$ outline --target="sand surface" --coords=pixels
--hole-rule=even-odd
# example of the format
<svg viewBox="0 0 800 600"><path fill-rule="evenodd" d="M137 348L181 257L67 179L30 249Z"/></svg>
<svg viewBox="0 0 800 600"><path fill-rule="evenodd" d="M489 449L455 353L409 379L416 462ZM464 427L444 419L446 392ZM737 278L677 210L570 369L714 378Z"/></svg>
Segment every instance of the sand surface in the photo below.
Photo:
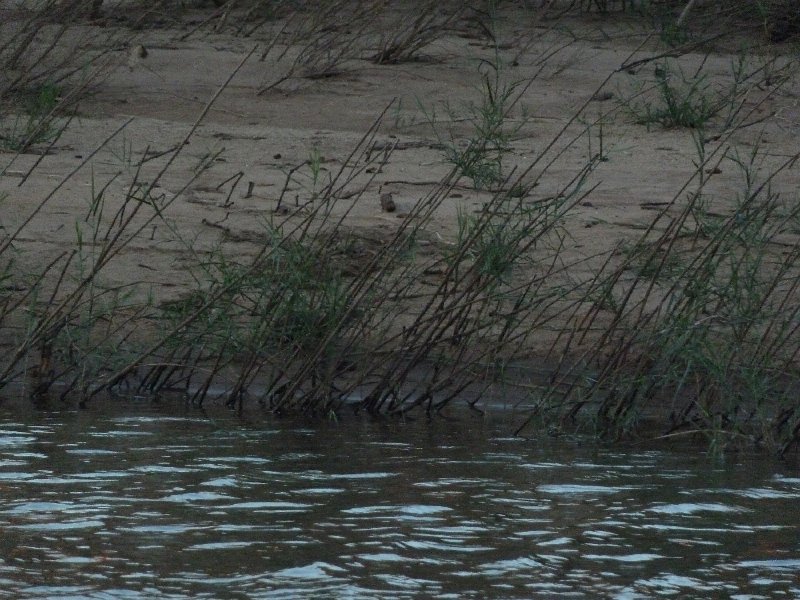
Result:
<svg viewBox="0 0 800 600"><path fill-rule="evenodd" d="M130 189L159 177L153 196L165 208L160 216L143 209L133 222L139 229L101 276L109 287L141 281L158 302L178 297L194 280L190 268L204 252L219 251L234 260L245 260L262 246L267 224L302 218L303 209L338 171L374 161L337 191L347 226L374 243L390 238L416 203L453 169L442 146L453 142L463 148L474 132L472 106L481 103L483 75L497 73L502 84L523 92L506 117L512 141L503 162L504 173L527 171L524 181L534 183L525 200L532 203L561 192L599 151L604 155L582 186L589 193L564 217L564 262L575 263L569 278L586 278L621 241L636 239L664 205L686 196L682 188L695 172L698 155L692 130L638 125L625 108L638 89L655 84L657 62L646 62L629 70L620 67L665 51L640 20L626 15L576 14L557 20L542 19L538 12L508 5L497 17L494 40L466 15L454 21L443 36L419 52L417 60L381 66L370 61L370 40L323 78L292 77L263 91L286 74L290 58L276 59L279 51L298 52L279 43L261 60L270 35L243 37L226 30L193 29L210 15L211 7L191 9L128 35L127 45L116 52L119 66L80 103L75 118L43 158L41 146L26 154L0 153L0 193L5 195L0 220L5 232L13 232L50 193L53 197L36 213L15 242L17 266L32 273L76 245L79 230L88 253L100 249L104 236L114 235L116 213ZM735 160L758 148L757 171L766 174L797 152L800 129L800 87L795 77L778 90L768 82L750 86L739 100L751 126L729 134L721 129L725 114L713 118L705 132L708 153L717 153L705 192L714 211L727 214L743 191L743 175ZM477 211L493 194L462 177L425 229L431 241L446 245L455 242L459 213ZM685 74L702 67L710 90L727 89L737 53L721 47L715 52L695 51L678 59ZM776 177L771 186L788 202L796 202L800 172L795 165ZM755 69L775 55L791 56L793 46L768 46L754 38L759 47L748 55L748 68ZM105 17L86 25L86 32L124 30L125 20L114 16L114 4L107 6ZM252 49L256 48L190 134L203 109ZM369 151L349 156L383 113ZM391 192L396 211L382 211L380 196ZM320 160L316 182L308 160ZM189 136L180 153L173 152Z"/></svg>

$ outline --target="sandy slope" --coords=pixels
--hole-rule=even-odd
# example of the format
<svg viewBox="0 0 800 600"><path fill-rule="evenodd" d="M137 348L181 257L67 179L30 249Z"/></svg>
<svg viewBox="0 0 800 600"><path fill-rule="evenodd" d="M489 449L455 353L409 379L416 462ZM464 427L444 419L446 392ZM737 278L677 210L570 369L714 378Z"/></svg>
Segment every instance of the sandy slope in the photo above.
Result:
<svg viewBox="0 0 800 600"><path fill-rule="evenodd" d="M341 195L365 186L346 222L368 237L389 237L416 201L451 169L421 107L436 113L442 133L452 129L463 143L471 134L468 103L480 101L481 60L503 63L501 76L508 84L532 81L509 116L509 128L517 128L504 168L527 168L584 105L584 111L554 148L564 150L529 194L530 202L560 191L599 148L600 126L565 150L565 141L586 132L585 123L601 117L604 160L590 176L585 187L597 186L566 219L568 261L600 255L622 240L636 238L661 204L672 200L695 169L696 151L691 131L634 125L619 100L632 96L635 85L655 82L653 62L616 75L600 90L601 83L624 62L653 55L637 48L646 34L637 22L617 16L583 15L559 24L538 20L532 12L507 10L498 21L497 45L465 21L423 52L419 61L383 66L355 58L340 64L337 76L313 80L293 79L262 94L256 93L283 71L283 62L252 56L227 86L160 181L159 201L168 201L167 222L146 223L105 274L107 284L150 283L157 300L175 297L191 280L186 267L196 261L188 246L201 253L219 245L233 258L251 254L264 236L264 221L298 218L293 209L288 215L274 213L289 170L300 165L283 198L290 208L308 201L316 188L306 161L315 151L322 157L319 187L338 171L366 131L388 105L376 141L399 144L379 171L357 177ZM40 156L2 154L0 192L8 195L2 206L2 225L11 232L52 189L95 150L120 124L133 120L58 190L17 241L18 263L33 272L76 243L76 224L88 215L93 192L105 187L103 220L107 225L132 182L150 181L168 162L170 149L181 143L207 102L258 40L224 34L186 33L208 13L187 11L184 21L141 31L120 57L122 65L80 105L79 115L29 177L23 177ZM735 133L730 139L744 155L758 142L763 173L796 151L800 122L800 87L795 80L777 93L766 84L749 90L744 107L764 122ZM458 185L428 228L431 238L446 243L455 239L457 212L477 210L491 195L474 189L466 178ZM741 187L741 171L729 160L722 160L706 191L718 212L728 211ZM735 54L690 54L681 60L687 74L703 62L709 85L725 85ZM795 202L800 174L794 167L775 179L774 189ZM378 201L381 193L392 192L398 211L383 212ZM591 259L574 268L577 279L598 266ZM532 170L528 180L536 179L555 151ZM208 169L195 176L195 167L210 156L215 157ZM148 50L144 59L131 49L138 43ZM116 27L114 20L100 21L93 28ZM444 104L449 104L456 121L450 123ZM83 223L84 241L91 236L91 226Z"/></svg>

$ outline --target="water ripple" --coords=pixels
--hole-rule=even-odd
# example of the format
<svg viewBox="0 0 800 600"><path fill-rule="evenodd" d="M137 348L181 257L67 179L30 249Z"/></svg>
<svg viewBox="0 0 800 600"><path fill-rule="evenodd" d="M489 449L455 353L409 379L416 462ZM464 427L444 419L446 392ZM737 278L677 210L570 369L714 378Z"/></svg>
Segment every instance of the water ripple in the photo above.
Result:
<svg viewBox="0 0 800 600"><path fill-rule="evenodd" d="M339 424L319 429L234 425L227 430L202 418L153 415L96 417L51 414L28 423L11 414L0 428L0 596L40 599L64 597L97 598L354 598L399 599L736 597L796 597L798 572L796 508L800 487L796 472L768 462L754 469L752 456L742 465L709 465L690 451L599 452L574 440L550 440L544 445L506 436L497 430L437 427L422 423L392 440L380 424Z"/></svg>

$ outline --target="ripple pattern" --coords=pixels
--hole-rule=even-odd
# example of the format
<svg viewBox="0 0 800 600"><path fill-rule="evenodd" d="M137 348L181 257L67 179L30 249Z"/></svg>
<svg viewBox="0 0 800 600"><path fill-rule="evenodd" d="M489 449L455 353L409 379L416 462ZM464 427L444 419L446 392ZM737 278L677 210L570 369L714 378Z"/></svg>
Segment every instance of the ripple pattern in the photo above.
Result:
<svg viewBox="0 0 800 600"><path fill-rule="evenodd" d="M135 417L65 413L34 414L28 421L0 413L0 597L25 598L474 598L800 598L800 476L790 468L764 457L740 456L721 464L694 449L608 451L581 440L520 440L504 436L507 428L471 421L431 424L338 423L312 430L279 424L258 427L150 412Z"/></svg>

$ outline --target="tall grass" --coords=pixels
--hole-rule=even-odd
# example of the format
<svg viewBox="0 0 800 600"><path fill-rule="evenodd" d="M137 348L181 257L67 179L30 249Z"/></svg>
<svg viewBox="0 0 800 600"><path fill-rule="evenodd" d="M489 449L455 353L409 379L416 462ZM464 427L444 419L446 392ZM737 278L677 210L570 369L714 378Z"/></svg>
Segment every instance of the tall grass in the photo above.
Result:
<svg viewBox="0 0 800 600"><path fill-rule="evenodd" d="M618 111L616 107L590 120L585 102L521 169L506 166L513 149L509 112L526 87L524 83L507 84L498 63L483 66L479 101L469 105L467 145L440 135L451 170L411 205L404 218L383 234L353 226L347 217L376 190L378 168L392 159L393 146L375 152L389 104L329 177L322 177L320 151L310 147L307 160L287 171L286 185L299 189L294 204L282 202L261 221L256 248L245 258L228 252L224 244L201 248L172 224L170 207L212 163L202 159L178 195L166 198L157 187L238 69L233 71L156 173L144 178L145 159L124 166L132 175L123 197L108 199L108 181L96 181L84 216L75 221L74 246L33 269L18 240L77 171L90 168L96 154L120 138L128 124L121 125L22 216L12 220L0 212L0 347L0 388L22 385L26 396L74 398L84 405L118 395L156 397L175 392L197 405L217 397L236 409L257 404L272 412L331 416L348 409L384 415L435 414L462 397L472 405L499 386L536 404L520 430L536 422L558 427L591 427L602 436L632 436L652 417L666 424L662 435L705 435L716 445L747 441L787 452L800 438L800 410L797 405L800 310L800 212L795 201L777 196L771 184L800 157L797 153L767 172L760 166L761 148L744 153L733 145L734 133L753 123L754 110L740 102L742 86L756 83L755 69L735 78L735 87L695 129L695 170L636 240L588 258L570 252L569 218L593 190L592 174L608 156L591 153L569 180L550 178L554 166ZM188 255L192 283L180 297L166 301L136 282L111 283L109 274L126 249L156 225L167 229ZM262 92L300 76L332 72L353 49L351 34L369 22L360 12L350 31L324 27L316 15L299 12L286 23L303 34L283 56L275 43L261 57L290 65ZM459 212L451 240L431 234L433 220L456 187L467 183L488 190L479 210ZM708 192L710 174L722 163L742 173L737 198L714 199ZM669 86L666 76L655 85L669 111L683 114L705 87ZM384 42L380 63L410 58L422 47L402 37L409 55ZM315 62L326 47L341 45L342 54L328 54L334 63ZM717 115L724 115L716 136L705 136ZM587 262L595 266L590 276L575 275ZM213 222L223 237L233 233ZM431 112L427 124L440 126ZM238 67L260 52L254 49Z"/></svg>
<svg viewBox="0 0 800 600"><path fill-rule="evenodd" d="M719 146L713 153L702 153L695 176L696 188L681 202L682 190L619 261L608 261L591 286L600 294L578 330L569 333L569 345L575 344L593 328L600 332L556 380L557 384L543 397L535 413L536 418L568 422L581 415L590 416L598 432L616 437L629 434L647 420L668 421L671 425L665 435L702 434L719 446L745 439L786 450L797 441L787 422L796 408L798 327L800 315L797 220L800 216L796 203L772 193L771 181L800 158L798 153L765 175L758 176L758 147L744 158L735 151L722 152ZM732 211L722 215L703 202L705 183L703 168L729 160L741 170L743 184ZM590 368L576 372L575 364Z"/></svg>
<svg viewBox="0 0 800 600"><path fill-rule="evenodd" d="M118 61L116 49L125 45L134 37L131 32L119 30L81 30L79 25L92 11L92 0L45 0L32 3L8 3L0 9L0 148L23 153L33 151L41 153L55 143L73 115L79 102L94 85L109 73Z"/></svg>

